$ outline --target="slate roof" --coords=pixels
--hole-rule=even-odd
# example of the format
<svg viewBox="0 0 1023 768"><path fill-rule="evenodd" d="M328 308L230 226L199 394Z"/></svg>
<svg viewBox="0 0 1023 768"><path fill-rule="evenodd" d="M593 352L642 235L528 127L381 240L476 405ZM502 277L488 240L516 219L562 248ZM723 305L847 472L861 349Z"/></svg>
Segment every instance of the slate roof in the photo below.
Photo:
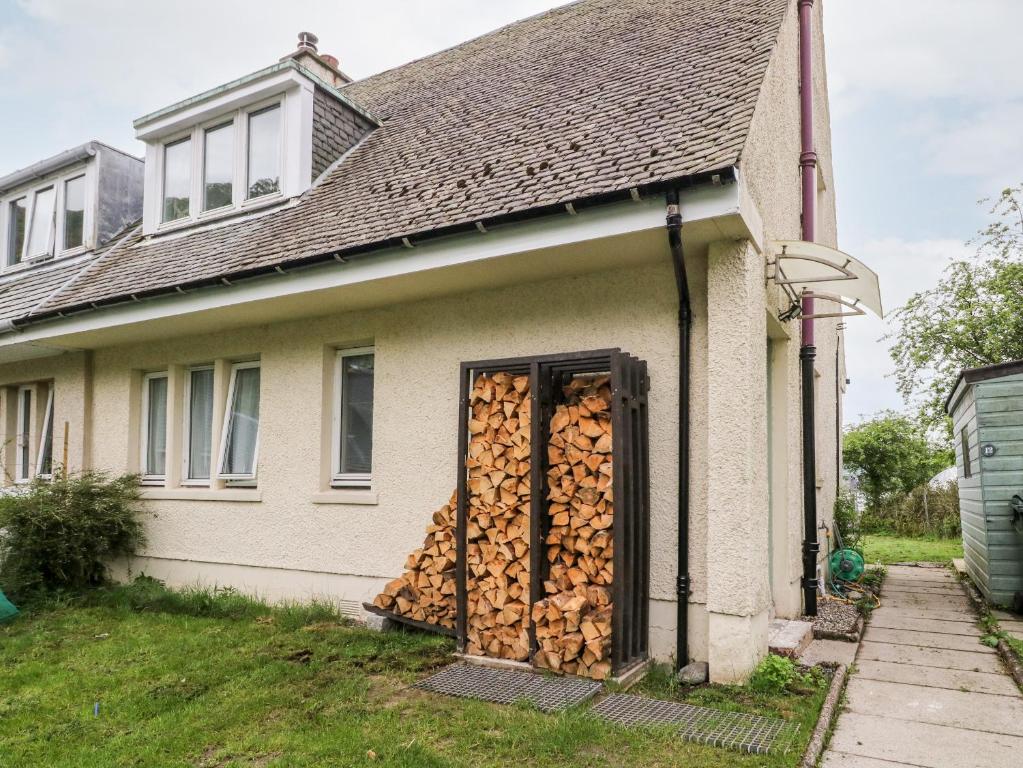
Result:
<svg viewBox="0 0 1023 768"><path fill-rule="evenodd" d="M39 266L5 275L0 282L0 325L30 314L39 307L56 291L84 269L88 261L81 258L76 258Z"/></svg>
<svg viewBox="0 0 1023 768"><path fill-rule="evenodd" d="M369 133L320 184L307 191L296 204L263 216L179 237L129 238L99 258L32 314L47 314L125 298L153 294L337 252L381 246L436 231L724 169L736 164L747 133L767 65L790 1L781 0L583 0L496 30L479 38L344 87L342 93L378 117L383 124Z"/></svg>

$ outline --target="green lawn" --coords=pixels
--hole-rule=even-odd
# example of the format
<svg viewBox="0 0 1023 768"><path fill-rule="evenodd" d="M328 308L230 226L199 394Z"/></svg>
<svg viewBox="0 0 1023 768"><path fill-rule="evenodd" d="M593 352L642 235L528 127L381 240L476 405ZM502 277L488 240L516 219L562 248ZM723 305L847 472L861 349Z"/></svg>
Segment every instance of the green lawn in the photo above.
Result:
<svg viewBox="0 0 1023 768"><path fill-rule="evenodd" d="M450 660L451 642L434 636L398 633L379 634L341 623L322 609L270 610L235 597L175 596L151 584L107 591L83 604L57 606L34 612L0 628L0 765L55 768L285 766L559 766L678 766L716 768L797 765L824 696L824 684L772 698L742 688L706 687L689 695L706 705L782 716L800 722L801 744L786 756L765 758L683 743L665 731L621 729L598 722L582 708L552 717L522 706L499 706L432 696L408 689L409 684ZM645 684L652 695L679 696L663 672Z"/></svg>
<svg viewBox="0 0 1023 768"><path fill-rule="evenodd" d="M885 564L899 562L949 562L954 558L963 557L962 543L960 539L912 538L878 534L864 535L862 543L865 561L869 564L879 562Z"/></svg>

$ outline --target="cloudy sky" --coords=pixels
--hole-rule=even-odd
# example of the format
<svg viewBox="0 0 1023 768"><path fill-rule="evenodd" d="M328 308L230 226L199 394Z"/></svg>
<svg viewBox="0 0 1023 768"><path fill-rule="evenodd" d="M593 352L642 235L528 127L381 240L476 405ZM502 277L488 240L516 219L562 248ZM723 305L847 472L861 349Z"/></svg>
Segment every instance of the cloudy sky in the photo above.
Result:
<svg viewBox="0 0 1023 768"><path fill-rule="evenodd" d="M947 259L970 252L964 244L984 222L984 210L976 201L1023 179L1023 48L1016 37L1023 26L1023 4L1015 0L824 0L841 246L879 271L886 307L895 308L912 293L935 284ZM179 0L171 5L124 0L0 0L0 108L4 129L0 143L0 174L93 138L141 153L130 128L134 118L263 66L291 50L299 29L318 33L322 50L337 55L344 70L358 79L559 4L554 0L377 0L371 4L346 0L218 0ZM848 418L902 405L891 381L884 322L859 317L848 322L848 354L851 383L846 404Z"/></svg>

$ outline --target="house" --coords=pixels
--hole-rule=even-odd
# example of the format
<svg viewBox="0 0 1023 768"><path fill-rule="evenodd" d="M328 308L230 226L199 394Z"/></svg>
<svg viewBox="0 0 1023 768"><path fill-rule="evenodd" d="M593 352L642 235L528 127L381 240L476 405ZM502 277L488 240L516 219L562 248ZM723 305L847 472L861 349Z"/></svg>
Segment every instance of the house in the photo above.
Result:
<svg viewBox="0 0 1023 768"><path fill-rule="evenodd" d="M146 148L140 224L76 257L50 250L47 264L9 264L0 287L0 427L21 452L6 455L8 483L20 482L54 463L140 473L148 511L148 545L129 567L175 583L214 582L277 598L330 597L355 615L396 575L458 480L461 363L617 348L645 363L648 382L647 562L635 566L649 600L640 613L650 657L708 660L713 680L742 679L766 652L769 620L801 615L824 563L840 460L841 397L846 379L840 311L815 311L794 259L805 245L818 269L830 267L837 236L820 4L802 0L581 0L364 80L351 81L306 33L296 52L257 72L142 117L134 125ZM100 184L86 203L101 211L115 193ZM816 346L801 343L801 313ZM855 277L851 258L832 270Z"/></svg>

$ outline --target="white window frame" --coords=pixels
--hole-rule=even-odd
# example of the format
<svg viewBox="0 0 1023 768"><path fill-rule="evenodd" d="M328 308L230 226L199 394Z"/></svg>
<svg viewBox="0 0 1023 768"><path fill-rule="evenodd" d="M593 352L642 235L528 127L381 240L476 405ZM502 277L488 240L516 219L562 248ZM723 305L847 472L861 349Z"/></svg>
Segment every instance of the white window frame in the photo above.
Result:
<svg viewBox="0 0 1023 768"><path fill-rule="evenodd" d="M32 408L34 397L34 387L30 385L22 385L17 388L17 409L16 416L17 420L15 438L15 483L22 484L30 482L33 475L32 470L30 448L32 441ZM26 413L26 393L28 397L28 407ZM26 420L28 424L28 432L25 431ZM23 456L26 451L30 452L28 456Z"/></svg>
<svg viewBox="0 0 1023 768"><path fill-rule="evenodd" d="M166 415L169 421L171 407L169 385L169 371L160 371L144 374L142 381L140 445L139 463L142 476L141 482L145 485L166 485L166 463L170 456L165 456L165 475L147 474L147 464L149 437L149 403L150 389L149 384L151 380L160 378L167 379L168 387L168 400L166 408Z"/></svg>
<svg viewBox="0 0 1023 768"><path fill-rule="evenodd" d="M43 464L44 448L47 432L52 429L54 402L54 387L52 383L48 388L42 431L40 432L36 457L36 477L47 479L51 479L54 462L53 449L53 436L51 432L50 461L51 467L49 472L43 472Z"/></svg>
<svg viewBox="0 0 1023 768"><path fill-rule="evenodd" d="M76 165L37 181L30 186L20 187L0 199L0 272L25 268L31 265L53 259L79 255L93 247L96 197L94 163ZM81 246L65 248L64 224L67 182L81 177L85 177L85 194L83 220L83 242ZM28 258L28 250L37 192L54 187L54 209L46 253ZM19 261L12 261L11 244L12 229L11 204L22 198L26 198L26 230Z"/></svg>
<svg viewBox="0 0 1023 768"><path fill-rule="evenodd" d="M203 364L189 367L185 373L185 380L183 390L183 410L182 419L183 423L182 462L181 485L191 487L209 487L213 478L190 478L190 450L191 428L191 385L193 372L206 370L214 371L214 364ZM207 473L212 471L212 459L211 465L206 468ZM212 417L211 419L210 429L212 438Z"/></svg>
<svg viewBox="0 0 1023 768"><path fill-rule="evenodd" d="M334 372L333 412L331 440L331 486L337 488L372 488L372 473L341 473L341 459L342 397L343 365L344 358L369 354L374 355L374 370L375 368L375 346L365 346L361 347L337 349Z"/></svg>
<svg viewBox="0 0 1023 768"><path fill-rule="evenodd" d="M280 202L284 199L287 186L286 173L289 163L297 163L299 158L289 158L287 137L288 129L288 115L286 109L287 93L279 93L271 97L222 113L166 137L157 144L156 156L158 165L155 185L159 198L156 214L155 232L164 232ZM278 161L278 191L247 200L248 154L248 121L251 114L264 111L275 107L280 110L280 121ZM205 212L205 132L231 122L234 130L233 146L234 162L232 180L232 203ZM192 156L188 215L171 221L163 221L166 147L190 138Z"/></svg>
<svg viewBox="0 0 1023 768"><path fill-rule="evenodd" d="M261 429L263 392L262 371L260 371L260 416L257 425L253 456L253 473L227 473L223 471L228 446L227 441L231 423L231 417L236 390L236 375L239 370L255 368L261 369L261 360L238 362L232 364L228 388L228 395L225 407L218 454L216 479L229 481L238 485L251 485L256 482L258 473L259 447Z"/></svg>

